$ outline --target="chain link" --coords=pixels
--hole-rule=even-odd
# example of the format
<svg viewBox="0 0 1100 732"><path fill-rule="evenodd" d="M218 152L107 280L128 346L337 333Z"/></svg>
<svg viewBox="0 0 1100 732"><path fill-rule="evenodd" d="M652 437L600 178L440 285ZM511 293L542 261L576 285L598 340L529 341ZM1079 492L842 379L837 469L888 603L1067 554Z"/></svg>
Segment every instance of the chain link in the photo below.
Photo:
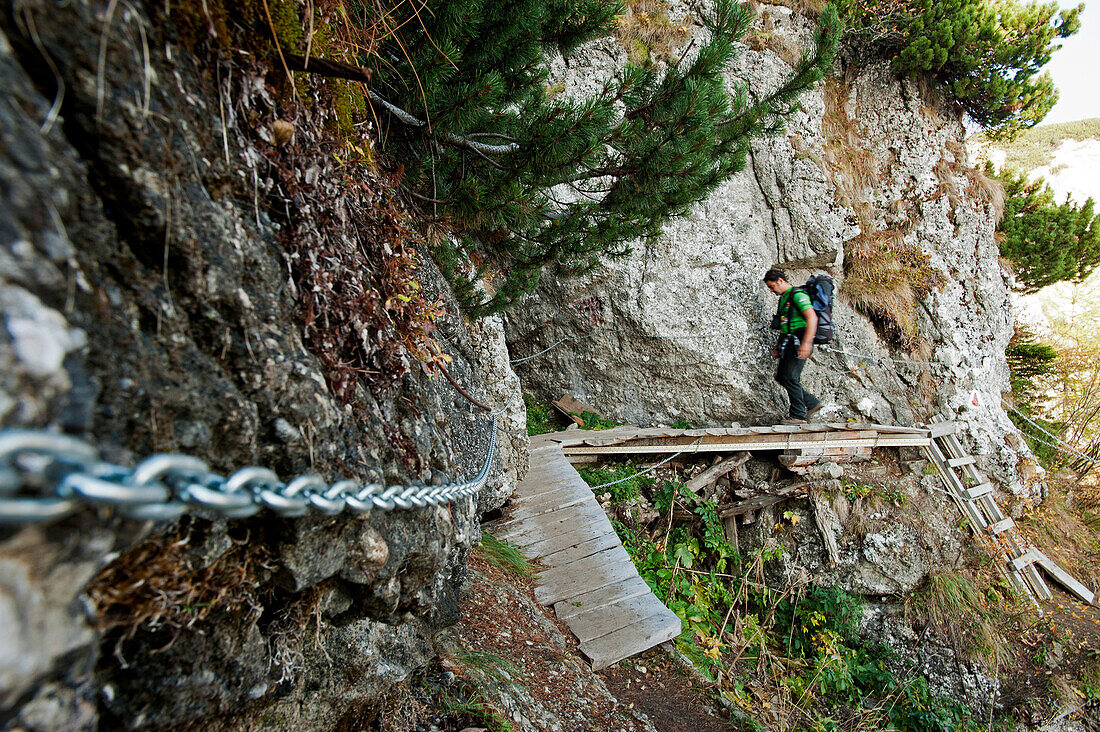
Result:
<svg viewBox="0 0 1100 732"><path fill-rule="evenodd" d="M267 468L251 466L242 468L226 477L213 473L202 459L182 454L157 454L129 468L102 461L93 445L68 435L41 430L0 430L0 524L6 525L48 522L68 516L86 504L112 507L122 515L139 520L172 521L189 512L224 519L246 518L266 509L286 518L314 514L334 516L346 511L363 514L374 510L389 511L446 504L477 493L484 487L496 452L497 422L495 413L490 421L488 448L478 474L468 482L448 483L444 474L434 471L436 485L389 485L344 479L331 483L314 474L299 475L285 482Z"/></svg>

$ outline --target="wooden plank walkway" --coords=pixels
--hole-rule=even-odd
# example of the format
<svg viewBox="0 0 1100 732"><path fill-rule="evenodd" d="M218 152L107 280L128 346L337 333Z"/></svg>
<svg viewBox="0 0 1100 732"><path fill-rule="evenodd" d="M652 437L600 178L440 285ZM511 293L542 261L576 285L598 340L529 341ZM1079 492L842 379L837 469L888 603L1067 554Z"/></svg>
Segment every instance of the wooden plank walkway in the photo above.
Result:
<svg viewBox="0 0 1100 732"><path fill-rule="evenodd" d="M1092 593L1018 535L1011 520L1005 517L993 499L993 487L976 468L974 456L967 455L953 434L958 425L940 422L925 428L856 423L837 423L687 430L625 426L603 431L574 430L532 437L529 474L518 485L508 514L486 528L519 548L530 558L537 559L547 568L540 572L535 589L536 599L550 606L577 637L580 649L597 670L674 638L682 632L679 618L662 604L639 575L590 488L569 461L587 461L609 454L736 452L748 450L780 450L780 462L797 473L818 461L840 462L868 456L874 447L923 447L940 472L948 491L971 521L974 532L1004 546L1007 574L1020 591L1040 599L1050 599L1050 592L1037 570L1038 566L1086 602L1094 601ZM790 496L766 497L774 502Z"/></svg>
<svg viewBox="0 0 1100 732"><path fill-rule="evenodd" d="M640 576L591 490L564 455L557 434L532 438L528 475L517 486L510 513L487 528L497 536L521 548L529 558L538 559L546 568L539 573L535 588L536 598L545 605L553 605L556 613L578 638L581 650L597 670L679 636L681 629L680 619L660 602Z"/></svg>

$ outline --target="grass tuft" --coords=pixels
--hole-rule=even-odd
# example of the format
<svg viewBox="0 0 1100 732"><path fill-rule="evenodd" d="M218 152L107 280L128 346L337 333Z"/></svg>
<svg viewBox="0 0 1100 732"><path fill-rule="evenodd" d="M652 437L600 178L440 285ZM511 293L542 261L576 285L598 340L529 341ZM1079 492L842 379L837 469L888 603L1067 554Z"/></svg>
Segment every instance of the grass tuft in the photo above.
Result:
<svg viewBox="0 0 1100 732"><path fill-rule="evenodd" d="M489 563L511 573L526 577L532 577L535 573L534 567L523 555L519 549L488 532L483 531L481 540L474 550Z"/></svg>
<svg viewBox="0 0 1100 732"><path fill-rule="evenodd" d="M983 587L962 573L951 571L930 573L926 584L911 597L906 610L945 634L957 652L994 670L1011 660L1012 655L1007 643L999 628L1006 616L1006 604L1014 604L1013 600L1007 599L992 586Z"/></svg>

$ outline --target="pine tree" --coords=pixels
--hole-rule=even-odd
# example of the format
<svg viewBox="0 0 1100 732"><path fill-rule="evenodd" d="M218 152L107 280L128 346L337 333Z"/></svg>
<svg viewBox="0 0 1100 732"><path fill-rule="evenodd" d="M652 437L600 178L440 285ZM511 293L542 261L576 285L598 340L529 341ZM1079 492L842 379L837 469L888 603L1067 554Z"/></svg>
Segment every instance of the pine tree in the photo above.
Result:
<svg viewBox="0 0 1100 732"><path fill-rule="evenodd" d="M836 12L824 11L816 41L780 87L768 92L738 88L731 97L723 77L753 16L742 6L722 0L704 21L707 37L697 51L672 64L631 64L588 99L567 99L547 88L547 53L570 51L585 41L609 33L621 5L600 0L430 0L401 3L380 16L377 4L350 4L351 21L363 27L388 28L378 45L358 60L373 70L372 103L385 125L385 149L404 164L404 183L413 200L454 234L437 245L437 258L471 315L499 311L536 286L543 269L554 265L566 273L584 273L605 258L628 254L632 242L658 235L667 218L685 214L690 206L744 167L750 139L779 129L799 94L813 85L831 64L840 30ZM497 287L488 301L478 296L474 281L487 275Z"/></svg>
<svg viewBox="0 0 1100 732"><path fill-rule="evenodd" d="M1052 189L1041 179L1030 183L1025 175L1008 171L1000 175L1006 191L1005 211L999 229L1001 254L1015 265L1018 286L1025 292L1034 292L1048 285L1061 281L1081 282L1100 264L1100 215L1094 215L1094 201L1090 198L1080 207L1068 198L1063 204L1056 204ZM987 172L992 173L992 166L987 166Z"/></svg>
<svg viewBox="0 0 1100 732"><path fill-rule="evenodd" d="M1042 3L1013 0L840 0L856 34L876 47L879 53L891 59L896 72L908 75L927 74L943 83L950 97L977 123L994 137L1009 138L1041 121L1057 101L1057 93L1048 74L1040 72L1060 46L1056 40L1078 33L1083 4L1068 10L1059 10L1056 2Z"/></svg>

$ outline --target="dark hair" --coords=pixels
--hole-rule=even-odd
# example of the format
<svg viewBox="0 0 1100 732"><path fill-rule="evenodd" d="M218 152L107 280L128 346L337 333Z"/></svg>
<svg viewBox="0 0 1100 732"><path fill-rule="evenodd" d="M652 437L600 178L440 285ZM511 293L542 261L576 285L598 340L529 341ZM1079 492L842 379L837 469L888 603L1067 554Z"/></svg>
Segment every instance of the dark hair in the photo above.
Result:
<svg viewBox="0 0 1100 732"><path fill-rule="evenodd" d="M763 279L764 282L775 282L781 279L785 281L787 280L787 276L782 270L775 268L771 268L764 274Z"/></svg>

